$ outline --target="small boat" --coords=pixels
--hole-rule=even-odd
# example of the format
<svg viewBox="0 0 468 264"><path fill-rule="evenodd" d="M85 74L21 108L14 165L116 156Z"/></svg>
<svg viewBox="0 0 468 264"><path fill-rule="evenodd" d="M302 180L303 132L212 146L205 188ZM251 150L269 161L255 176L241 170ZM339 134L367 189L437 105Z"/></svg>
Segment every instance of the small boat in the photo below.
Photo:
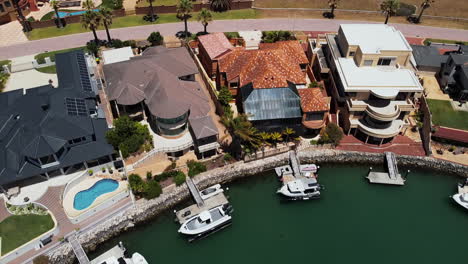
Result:
<svg viewBox="0 0 468 264"><path fill-rule="evenodd" d="M282 187L278 189L277 193L282 195L288 199L293 200L304 200L315 199L320 198L320 190L321 188L316 179L312 177L302 177L285 183Z"/></svg>
<svg viewBox="0 0 468 264"><path fill-rule="evenodd" d="M148 264L147 260L140 254L136 252L129 258L126 257L126 250L121 241L119 244L106 252L100 256L90 262L92 264Z"/></svg>
<svg viewBox="0 0 468 264"><path fill-rule="evenodd" d="M191 236L201 236L207 233L213 232L217 229L230 223L232 218L230 214L232 213L232 207L228 204L224 204L204 211L188 219L183 223L178 231L180 233Z"/></svg>
<svg viewBox="0 0 468 264"><path fill-rule="evenodd" d="M207 199L216 195L223 192L223 189L222 189L220 184L217 184L200 191L201 198L204 200L208 200Z"/></svg>
<svg viewBox="0 0 468 264"><path fill-rule="evenodd" d="M464 207L466 209L468 209L468 193L459 193L452 196L452 199L460 205Z"/></svg>
<svg viewBox="0 0 468 264"><path fill-rule="evenodd" d="M133 264L148 264L148 263L144 257L140 254L136 252L132 255L131 261L132 259Z"/></svg>

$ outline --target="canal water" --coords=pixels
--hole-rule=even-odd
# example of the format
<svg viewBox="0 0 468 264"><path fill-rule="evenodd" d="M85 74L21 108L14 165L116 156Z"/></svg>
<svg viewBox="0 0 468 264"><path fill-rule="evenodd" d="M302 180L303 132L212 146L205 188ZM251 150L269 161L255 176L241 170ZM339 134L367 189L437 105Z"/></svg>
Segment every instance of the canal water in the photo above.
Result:
<svg viewBox="0 0 468 264"><path fill-rule="evenodd" d="M189 243L177 233L178 226L175 222L173 213L167 212L149 223L122 235L100 246L91 256L92 258L122 241L130 252L139 252L146 257L149 263L202 263L207 264L216 263L231 264L266 263L273 264L298 262L309 263L426 263L457 263L466 258L468 212L456 204L448 197L456 191L456 185L461 179L451 176L425 171L410 172L405 187L370 185L365 178L367 167L346 167L334 166L321 168L319 180L325 187L320 200L297 202L282 202L275 193L279 185L273 173L267 173L229 184L228 194L234 208L233 225L202 240Z"/></svg>

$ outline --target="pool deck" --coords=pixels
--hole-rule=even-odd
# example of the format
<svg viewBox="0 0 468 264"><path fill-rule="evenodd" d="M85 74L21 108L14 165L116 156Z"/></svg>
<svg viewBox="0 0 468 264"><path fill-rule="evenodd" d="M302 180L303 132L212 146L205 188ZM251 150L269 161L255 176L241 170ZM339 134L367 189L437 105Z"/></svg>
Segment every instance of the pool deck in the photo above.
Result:
<svg viewBox="0 0 468 264"><path fill-rule="evenodd" d="M107 178L95 177L90 177L84 179L78 184L69 190L65 195L63 203L63 207L65 212L69 218L75 218L94 208L98 206L107 200L118 194L128 190L128 183L123 181L118 181L119 185L117 189L111 192L103 194L97 197L90 206L82 210L78 210L74 208L74 199L76 194L80 192L88 189L92 187L96 183L101 180L105 179Z"/></svg>

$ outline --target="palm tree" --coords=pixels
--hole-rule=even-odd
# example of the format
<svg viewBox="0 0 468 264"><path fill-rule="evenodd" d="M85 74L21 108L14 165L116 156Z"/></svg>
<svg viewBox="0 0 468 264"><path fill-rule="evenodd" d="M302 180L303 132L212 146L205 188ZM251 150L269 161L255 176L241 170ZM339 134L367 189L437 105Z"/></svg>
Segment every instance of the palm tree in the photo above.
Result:
<svg viewBox="0 0 468 264"><path fill-rule="evenodd" d="M380 6L381 12L386 15L385 24L387 24L388 23L389 17L396 15L397 10L398 10L400 5L399 0L387 0L383 2L382 2Z"/></svg>
<svg viewBox="0 0 468 264"><path fill-rule="evenodd" d="M93 1L94 0L85 0L82 4L82 8L83 8L88 11L91 11L95 9L95 5Z"/></svg>
<svg viewBox="0 0 468 264"><path fill-rule="evenodd" d="M147 0L149 4L150 8L150 22L154 22L156 20L154 11L153 2L156 0Z"/></svg>
<svg viewBox="0 0 468 264"><path fill-rule="evenodd" d="M422 4L421 5L421 10L419 15L416 21L416 23L420 23L420 21L422 17L424 10L430 7L431 7L431 5L436 1L434 0L424 0Z"/></svg>
<svg viewBox="0 0 468 264"><path fill-rule="evenodd" d="M109 30L109 27L112 23L112 19L113 15L112 11L108 8L106 7L102 7L98 12L102 23L105 28L109 44L111 44L112 41Z"/></svg>
<svg viewBox="0 0 468 264"><path fill-rule="evenodd" d="M230 9L231 7L231 0L211 0L210 2L210 6L212 10L219 12L226 11Z"/></svg>
<svg viewBox="0 0 468 264"><path fill-rule="evenodd" d="M334 16L334 10L337 8L340 1L341 0L328 0L328 5L331 9L330 14L331 14L331 18L334 18L335 14Z"/></svg>
<svg viewBox="0 0 468 264"><path fill-rule="evenodd" d="M203 8L198 15L197 19L204 27L204 33L207 34L207 27L208 23L212 21L213 20L211 12L205 8Z"/></svg>
<svg viewBox="0 0 468 264"><path fill-rule="evenodd" d="M13 0L13 5L18 15L18 19L22 26L24 32L28 32L32 30L32 29L29 23L28 24L20 6L19 5L19 1L21 0Z"/></svg>
<svg viewBox="0 0 468 264"><path fill-rule="evenodd" d="M92 31L94 36L95 42L97 45L99 42L99 40L96 33L96 29L98 28L101 23L101 21L99 15L98 16L97 12L91 11L87 11L82 15L81 19L81 23L84 28L89 29Z"/></svg>
<svg viewBox="0 0 468 264"><path fill-rule="evenodd" d="M258 134L261 141L262 154L263 152L264 154L264 151L265 147L270 145L270 143L268 141L271 137L269 133L263 132L261 132Z"/></svg>
<svg viewBox="0 0 468 264"><path fill-rule="evenodd" d="M277 146L277 144L283 140L282 137L281 133L277 132L274 132L270 134L270 136L272 140L275 147Z"/></svg>
<svg viewBox="0 0 468 264"><path fill-rule="evenodd" d="M287 127L282 131L283 135L287 136L286 137L286 141L289 142L290 138L290 136L294 134L296 132L291 128Z"/></svg>
<svg viewBox="0 0 468 264"><path fill-rule="evenodd" d="M261 140L259 134L252 124L248 119L247 115L243 114L239 114L238 116L234 117L230 115L226 115L221 118L221 121L229 131L233 137L232 146L237 147L242 145L246 149L257 149L261 144Z"/></svg>
<svg viewBox="0 0 468 264"><path fill-rule="evenodd" d="M58 10L60 6L59 2L55 0L54 0L50 2L50 6L54 9L55 13L58 23L58 27L61 28L63 27L59 14Z"/></svg>
<svg viewBox="0 0 468 264"><path fill-rule="evenodd" d="M190 12L191 13L193 9L192 1L190 0L180 0L180 1L177 6L177 18L184 21L185 29L185 38L187 38L188 34L188 28L187 21L191 16Z"/></svg>

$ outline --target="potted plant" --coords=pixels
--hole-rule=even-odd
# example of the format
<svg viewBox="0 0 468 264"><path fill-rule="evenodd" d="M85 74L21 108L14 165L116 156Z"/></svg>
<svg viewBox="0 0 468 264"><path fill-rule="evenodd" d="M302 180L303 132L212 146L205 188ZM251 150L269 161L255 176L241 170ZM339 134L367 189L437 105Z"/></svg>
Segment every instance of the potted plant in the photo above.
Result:
<svg viewBox="0 0 468 264"><path fill-rule="evenodd" d="M101 168L102 173L105 173L106 172L106 168L104 167Z"/></svg>
<svg viewBox="0 0 468 264"><path fill-rule="evenodd" d="M112 167L108 166L108 168L107 168L110 174L113 174L113 170Z"/></svg>
<svg viewBox="0 0 468 264"><path fill-rule="evenodd" d="M88 172L89 176L92 176L93 174L93 170L89 169Z"/></svg>

